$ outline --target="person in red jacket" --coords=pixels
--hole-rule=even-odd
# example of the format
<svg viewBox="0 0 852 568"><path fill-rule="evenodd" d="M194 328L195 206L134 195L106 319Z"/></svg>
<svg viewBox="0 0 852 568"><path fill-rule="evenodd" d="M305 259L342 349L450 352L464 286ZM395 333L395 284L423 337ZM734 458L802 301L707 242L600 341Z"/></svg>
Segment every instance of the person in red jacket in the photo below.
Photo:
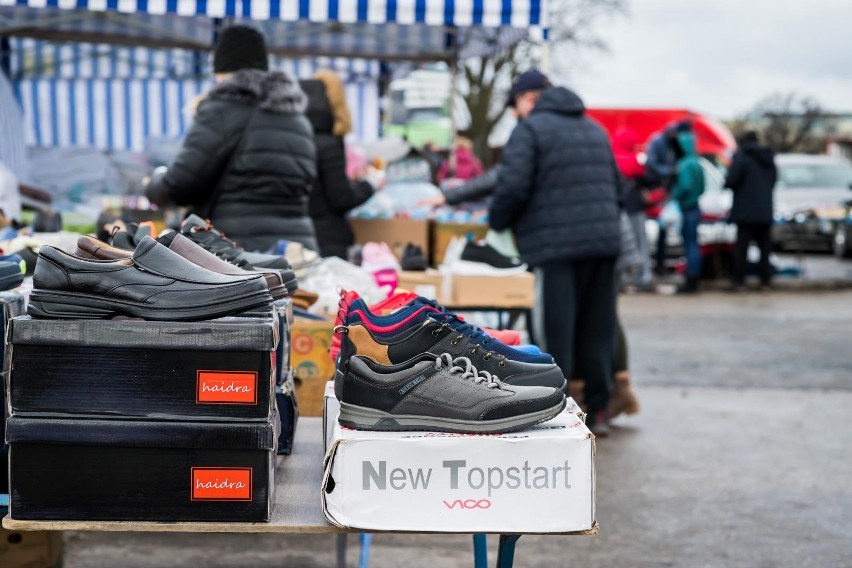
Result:
<svg viewBox="0 0 852 568"><path fill-rule="evenodd" d="M638 251L641 257L641 264L638 271L634 274L629 283L641 290L647 289L651 285L652 275L649 244L645 230L646 217L645 213L646 201L644 196L646 189L644 166L637 159L638 136L634 131L628 128L621 128L614 133L613 140L613 151L618 168L625 180L623 200L624 206L632 227Z"/></svg>
<svg viewBox="0 0 852 568"><path fill-rule="evenodd" d="M483 166L481 162L474 154L472 150L472 143L467 139L463 137L457 137L455 143L455 163L454 168L451 164L452 159L444 161L438 173L438 180L443 181L450 178L461 180L469 180L480 176L483 172Z"/></svg>

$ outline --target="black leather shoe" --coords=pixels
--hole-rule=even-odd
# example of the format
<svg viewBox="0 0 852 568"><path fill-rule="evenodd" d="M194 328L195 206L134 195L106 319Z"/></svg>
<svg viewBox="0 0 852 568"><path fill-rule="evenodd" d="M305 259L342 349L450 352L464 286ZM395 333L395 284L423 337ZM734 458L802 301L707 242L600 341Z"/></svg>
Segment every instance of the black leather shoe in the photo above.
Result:
<svg viewBox="0 0 852 568"><path fill-rule="evenodd" d="M230 240L222 233L215 229L211 223L195 215L190 215L181 223L181 233L203 248L225 260L246 270L279 270L290 295L292 295L299 286L294 272L286 259L280 256L249 252L244 250L236 243Z"/></svg>
<svg viewBox="0 0 852 568"><path fill-rule="evenodd" d="M233 276L217 274L190 262L149 237L144 237L129 260L103 261L81 259L49 246L42 247L33 280L34 287L27 310L32 317L49 318L98 319L122 315L153 320L191 321L220 317L267 305L272 299L262 276Z"/></svg>

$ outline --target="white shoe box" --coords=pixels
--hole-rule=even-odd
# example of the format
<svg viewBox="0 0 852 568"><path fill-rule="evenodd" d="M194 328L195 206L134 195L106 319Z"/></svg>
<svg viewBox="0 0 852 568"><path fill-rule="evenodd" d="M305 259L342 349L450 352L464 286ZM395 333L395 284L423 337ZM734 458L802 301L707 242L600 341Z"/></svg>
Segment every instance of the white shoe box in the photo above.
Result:
<svg viewBox="0 0 852 568"><path fill-rule="evenodd" d="M475 435L429 432L379 432L359 431L341 427L337 421L339 407L331 386L325 397L325 419L326 450L322 496L325 517L336 526L375 531L533 533L576 533L596 530L595 513L595 438L576 414L566 410L554 419L527 430L499 435ZM569 408L575 407L569 398Z"/></svg>

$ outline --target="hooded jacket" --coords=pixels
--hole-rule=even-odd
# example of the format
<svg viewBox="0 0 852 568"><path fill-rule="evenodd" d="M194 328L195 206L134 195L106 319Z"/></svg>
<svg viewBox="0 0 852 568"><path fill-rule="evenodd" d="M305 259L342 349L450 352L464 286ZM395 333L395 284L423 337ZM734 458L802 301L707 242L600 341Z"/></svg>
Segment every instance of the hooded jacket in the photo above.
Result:
<svg viewBox="0 0 852 568"><path fill-rule="evenodd" d="M523 261L535 266L550 262L590 259L613 259L618 256L620 248L620 199L622 184L614 159L608 136L600 126L585 116L585 108L580 98L573 92L563 87L552 87L542 93L531 114L516 127L502 154L498 182L489 211L490 224L495 230L514 229Z"/></svg>
<svg viewBox="0 0 852 568"><path fill-rule="evenodd" d="M677 159L672 143L670 141L670 136L676 132L676 126L672 123L662 132L660 132L652 137L647 147L647 157L645 165L646 175L656 183L664 186L668 188L675 172L675 166Z"/></svg>
<svg viewBox="0 0 852 568"><path fill-rule="evenodd" d="M313 127L317 152L317 174L310 200L310 215L313 220L322 256L335 256L346 258L347 250L354 242L354 236L345 214L371 197L374 192L372 185L365 181L351 182L346 175L346 154L342 135L347 134L351 125L347 108L338 108L346 102L341 96L328 97L329 92L336 92L336 87L329 88L329 82L321 80L302 81L309 100L307 115Z"/></svg>
<svg viewBox="0 0 852 568"><path fill-rule="evenodd" d="M744 144L734 155L726 180L725 186L733 190L734 197L729 219L733 223L756 224L771 224L773 220L773 192L777 177L777 171L774 161L774 153L771 149L752 142Z"/></svg>
<svg viewBox="0 0 852 568"><path fill-rule="evenodd" d="M671 194L671 198L679 203L682 212L699 207L699 198L705 189L703 169L700 164L697 156L695 135L690 132L681 132L676 139L685 155L677 163L677 179Z"/></svg>
<svg viewBox="0 0 852 568"><path fill-rule="evenodd" d="M314 249L317 245L308 212L308 199L316 172L315 149L311 127L304 114L306 99L297 82L284 73L255 70L240 70L211 90L197 108L197 114L184 142L183 148L164 176L149 185L146 194L154 203L187 206L200 215L211 219L215 226L248 250L268 250L280 239L294 240Z"/></svg>

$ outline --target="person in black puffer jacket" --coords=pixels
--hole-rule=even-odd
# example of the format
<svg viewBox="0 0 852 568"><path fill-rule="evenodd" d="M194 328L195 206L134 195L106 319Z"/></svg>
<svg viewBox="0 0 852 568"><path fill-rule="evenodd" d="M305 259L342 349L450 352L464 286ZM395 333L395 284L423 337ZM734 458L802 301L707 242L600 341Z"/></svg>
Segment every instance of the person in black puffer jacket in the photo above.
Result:
<svg viewBox="0 0 852 568"><path fill-rule="evenodd" d="M310 199L309 211L315 226L321 254L324 257L335 256L346 260L348 248L354 243L354 234L345 216L347 212L363 203L373 195L374 187L365 180L350 181L346 174L346 155L343 137L351 131L351 118L346 104L344 87L338 76L331 71L318 71L313 80L301 82L309 100L307 115L314 129L317 152L317 163L318 173Z"/></svg>
<svg viewBox="0 0 852 568"><path fill-rule="evenodd" d="M607 134L601 127L585 116L585 106L576 94L564 87L552 87L544 74L530 70L518 78L512 89L511 98L520 121L505 148L501 159L498 184L489 209L489 223L494 230L514 229L522 259L535 268L538 289L534 314L535 336L544 351L551 353L569 380L583 380L589 427L597 434L605 435L612 377L615 330L615 263L620 251L620 219L622 184Z"/></svg>
<svg viewBox="0 0 852 568"><path fill-rule="evenodd" d="M733 190L734 196L729 221L737 224L737 239L734 252L734 269L732 273L732 289L739 289L744 283L747 264L747 254L750 243L755 241L760 251L759 275L763 286L771 285L772 271L769 257L771 250L771 230L774 209L773 193L777 178L777 171L774 161L774 153L770 148L760 145L756 132L748 131L741 137L739 150L734 154L726 179L725 186Z"/></svg>
<svg viewBox="0 0 852 568"><path fill-rule="evenodd" d="M309 196L316 173L316 151L311 126L304 114L306 98L295 79L282 72L269 72L267 55L263 36L251 27L233 26L223 30L213 58L217 84L199 104L195 118L179 155L163 176L151 182L146 191L148 198L156 204L188 206L192 212L211 220L216 228L251 252L270 250L281 239L296 241L311 249L318 249L314 228L308 213Z"/></svg>

